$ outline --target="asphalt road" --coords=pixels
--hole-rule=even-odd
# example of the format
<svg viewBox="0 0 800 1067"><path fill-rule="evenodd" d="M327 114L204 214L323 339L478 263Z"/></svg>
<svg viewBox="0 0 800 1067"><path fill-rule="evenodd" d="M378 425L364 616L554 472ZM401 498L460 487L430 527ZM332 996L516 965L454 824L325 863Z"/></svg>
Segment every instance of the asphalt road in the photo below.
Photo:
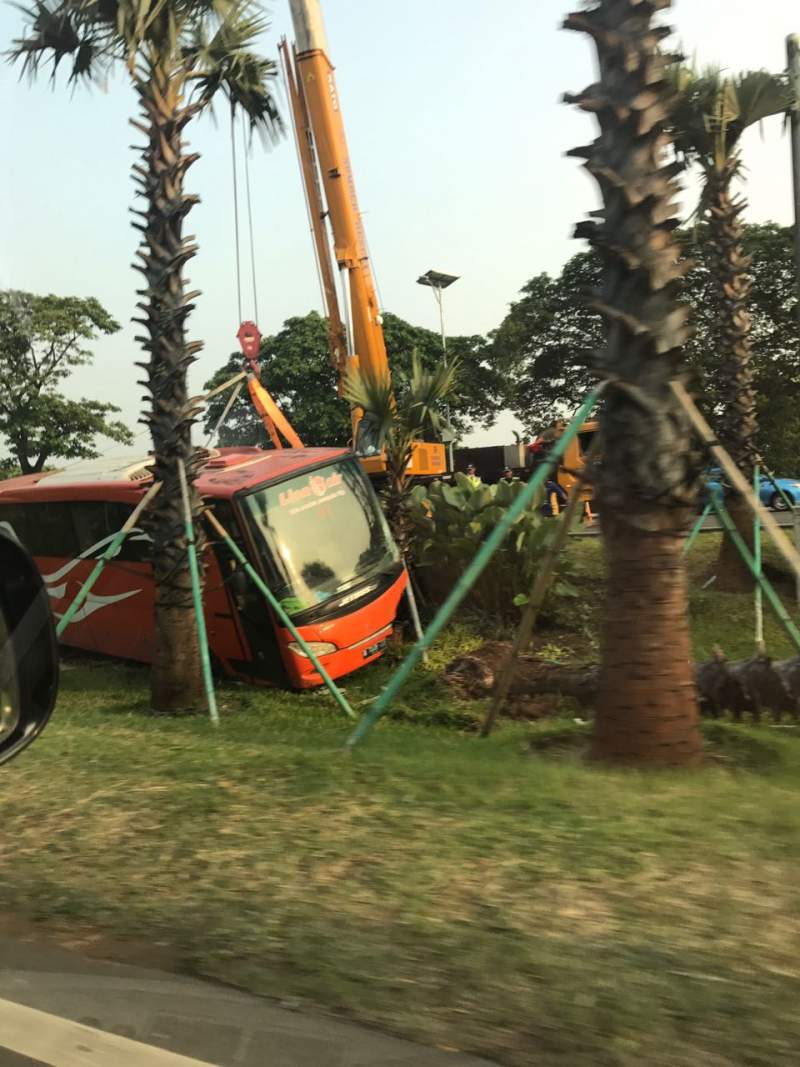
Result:
<svg viewBox="0 0 800 1067"><path fill-rule="evenodd" d="M208 1063L224 1067L493 1067L489 1061L450 1050L429 1048L319 1014L291 1008L213 984L138 967L88 959L64 949L0 936L0 1067L207 1067Z"/></svg>
<svg viewBox="0 0 800 1067"><path fill-rule="evenodd" d="M783 528L792 529L794 524L794 518L791 513L784 511L774 511L772 513L778 524ZM573 536L597 536L600 532L600 524L596 521L589 525L583 525L578 529L574 531ZM716 516L709 515L705 519L702 527L701 532L719 532L722 528L720 522Z"/></svg>

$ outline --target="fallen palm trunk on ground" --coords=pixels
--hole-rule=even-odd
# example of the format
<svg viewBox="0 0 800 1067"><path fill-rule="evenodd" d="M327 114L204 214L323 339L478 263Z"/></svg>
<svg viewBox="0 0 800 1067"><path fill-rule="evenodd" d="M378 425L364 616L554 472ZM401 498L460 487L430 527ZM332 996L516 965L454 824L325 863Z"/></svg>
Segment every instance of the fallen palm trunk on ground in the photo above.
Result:
<svg viewBox="0 0 800 1067"><path fill-rule="evenodd" d="M712 660L696 665L695 674L702 712L715 718L728 711L737 719L747 712L758 722L763 712L770 712L777 721L786 713L800 719L800 657L776 662L765 655L757 655L743 661L731 662L719 650ZM592 707L599 682L599 666L573 666L545 663L530 654L519 657L517 669L503 713L518 718L539 718L557 711L552 698L568 697L587 709ZM443 678L454 691L467 698L488 697L494 690L498 674L508 654L508 643L489 642L473 653L457 657L444 669Z"/></svg>

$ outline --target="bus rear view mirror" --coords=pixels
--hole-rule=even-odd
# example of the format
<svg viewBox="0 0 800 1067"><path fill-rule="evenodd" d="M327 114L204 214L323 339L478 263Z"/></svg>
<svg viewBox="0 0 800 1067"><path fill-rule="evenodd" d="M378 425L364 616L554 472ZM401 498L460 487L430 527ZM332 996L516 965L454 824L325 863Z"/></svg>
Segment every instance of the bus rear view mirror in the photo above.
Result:
<svg viewBox="0 0 800 1067"><path fill-rule="evenodd" d="M7 531L0 527L0 763L7 761L27 747L42 731L50 718L58 688L58 655L52 615L43 582L27 553Z"/></svg>

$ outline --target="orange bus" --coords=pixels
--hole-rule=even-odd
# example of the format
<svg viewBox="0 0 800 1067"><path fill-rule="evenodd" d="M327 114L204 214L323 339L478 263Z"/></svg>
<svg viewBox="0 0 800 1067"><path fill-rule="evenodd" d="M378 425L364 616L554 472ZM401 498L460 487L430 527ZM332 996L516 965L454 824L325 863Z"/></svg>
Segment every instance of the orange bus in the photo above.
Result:
<svg viewBox="0 0 800 1067"><path fill-rule="evenodd" d="M407 576L374 491L352 451L324 448L273 450L241 447L212 450L196 482L198 491L263 578L333 678L345 675L379 658L390 636ZM42 576L56 619L65 612L95 563L153 480L147 458L128 461L102 460L0 482L0 527L27 548ZM259 683L305 688L322 684L319 674L226 548L208 529L205 553L205 613L212 658L224 674ZM152 659L154 638L151 544L144 521L125 541L62 636L62 644L76 649L148 663Z"/></svg>

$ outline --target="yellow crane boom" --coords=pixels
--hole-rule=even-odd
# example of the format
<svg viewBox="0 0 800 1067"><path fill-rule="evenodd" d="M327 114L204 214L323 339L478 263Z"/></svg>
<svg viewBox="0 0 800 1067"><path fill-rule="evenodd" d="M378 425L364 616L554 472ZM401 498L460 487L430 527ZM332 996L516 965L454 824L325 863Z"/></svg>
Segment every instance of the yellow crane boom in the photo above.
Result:
<svg viewBox="0 0 800 1067"><path fill-rule="evenodd" d="M314 244L324 297L332 359L337 370L340 390L349 365L361 367L376 378L389 377L390 373L376 287L357 198L333 67L329 57L319 0L289 0L296 38L293 49L284 39L280 46ZM418 476L438 475L446 471L445 448L439 443L416 442L409 471ZM385 467L385 461L378 455L361 457L367 473L380 473ZM342 281L343 299L339 301L326 221L332 235L333 255ZM358 450L361 411L353 410L353 439Z"/></svg>

